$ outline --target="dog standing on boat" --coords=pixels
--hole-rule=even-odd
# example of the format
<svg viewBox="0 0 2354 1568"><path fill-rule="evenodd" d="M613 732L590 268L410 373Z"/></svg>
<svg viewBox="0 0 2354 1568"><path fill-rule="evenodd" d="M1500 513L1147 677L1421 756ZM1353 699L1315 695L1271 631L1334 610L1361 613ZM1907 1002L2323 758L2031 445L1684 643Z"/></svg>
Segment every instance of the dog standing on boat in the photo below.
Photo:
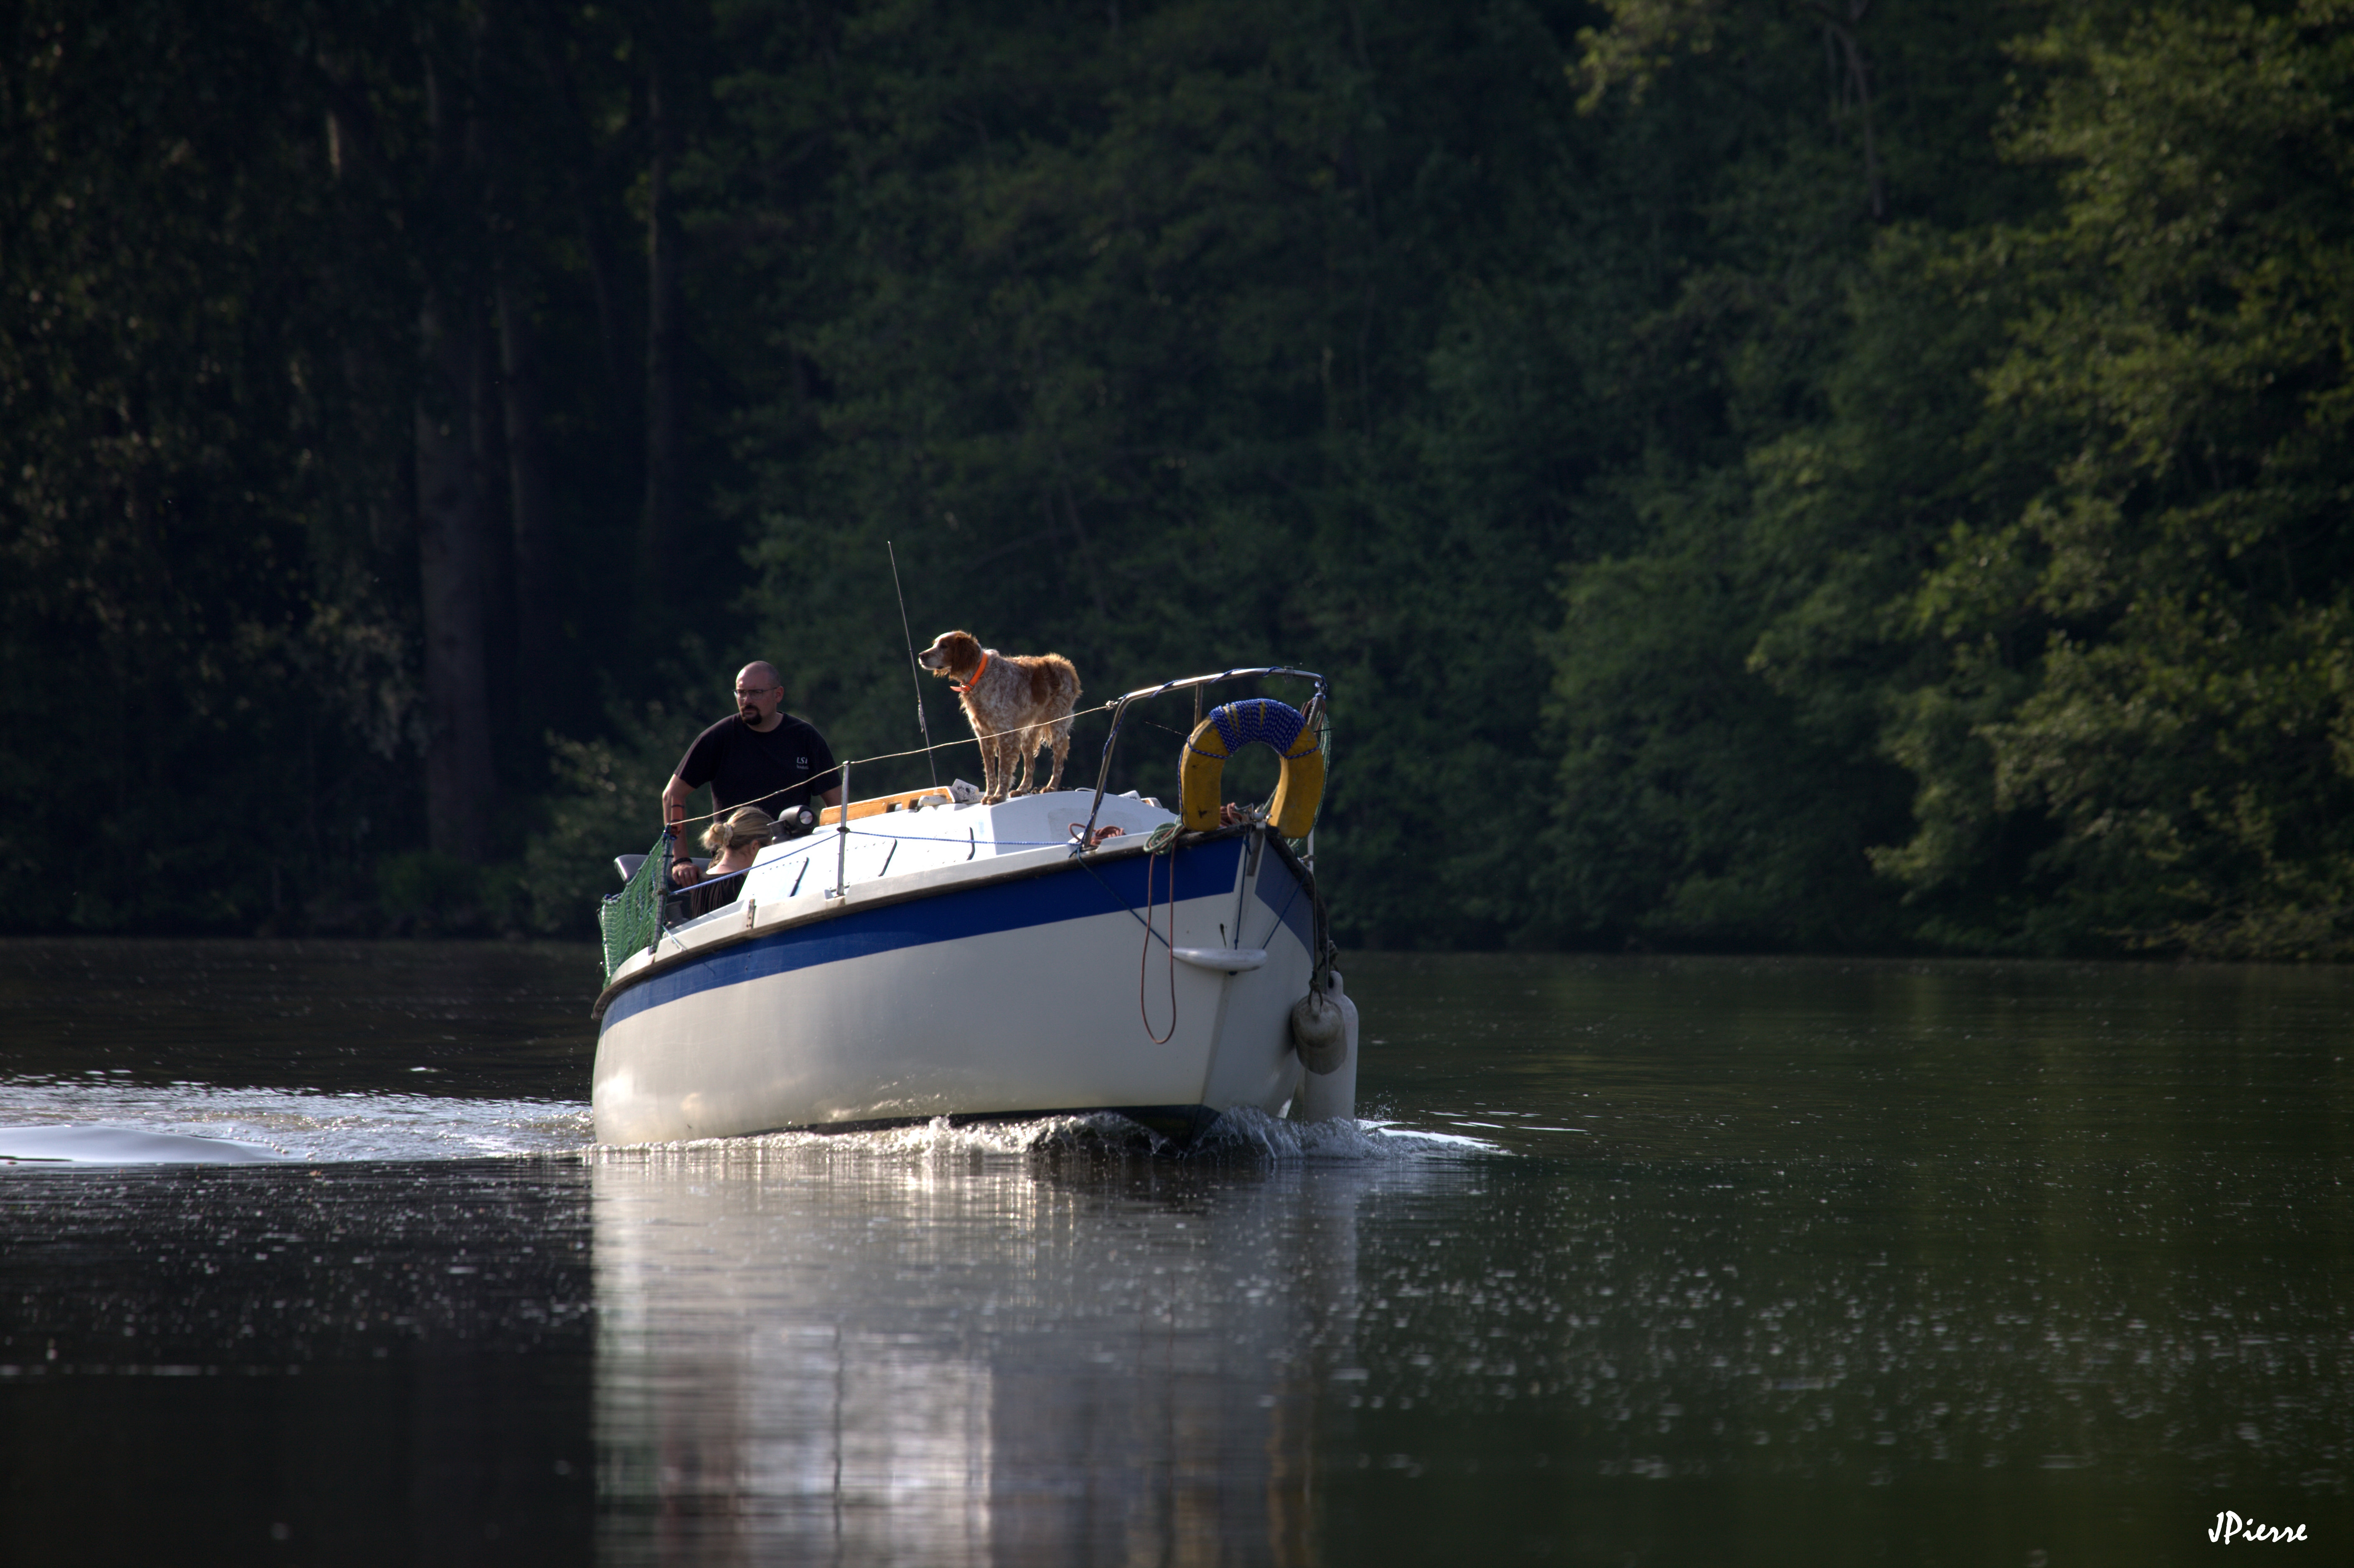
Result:
<svg viewBox="0 0 2354 1568"><path fill-rule="evenodd" d="M935 676L956 679L954 686L983 752L985 801L992 803L1034 790L1036 753L1051 745L1054 759L1052 774L1044 789L1058 789L1068 752L1073 713L1081 689L1076 669L1067 658L1053 653L1038 656L1006 655L981 646L972 635L958 630L939 635L917 661ZM1016 771L1022 774L1021 788L1013 787Z"/></svg>

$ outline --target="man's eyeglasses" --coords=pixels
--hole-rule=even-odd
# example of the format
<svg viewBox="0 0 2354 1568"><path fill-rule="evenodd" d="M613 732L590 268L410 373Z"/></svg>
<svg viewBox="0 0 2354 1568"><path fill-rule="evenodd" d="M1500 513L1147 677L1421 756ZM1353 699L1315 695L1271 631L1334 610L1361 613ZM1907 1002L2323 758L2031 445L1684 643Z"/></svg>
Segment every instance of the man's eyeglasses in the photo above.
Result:
<svg viewBox="0 0 2354 1568"><path fill-rule="evenodd" d="M735 688L734 694L739 700L753 697L770 692L778 692L782 690L781 685L763 688Z"/></svg>

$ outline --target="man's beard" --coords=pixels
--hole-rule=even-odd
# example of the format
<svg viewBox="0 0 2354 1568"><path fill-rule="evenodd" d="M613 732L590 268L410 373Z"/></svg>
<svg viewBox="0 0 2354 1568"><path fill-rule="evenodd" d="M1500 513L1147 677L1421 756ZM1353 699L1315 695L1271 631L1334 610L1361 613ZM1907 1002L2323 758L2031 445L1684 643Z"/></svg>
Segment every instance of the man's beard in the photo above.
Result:
<svg viewBox="0 0 2354 1568"><path fill-rule="evenodd" d="M760 712L755 705L746 705L741 711L741 719L748 725L757 726L762 716Z"/></svg>

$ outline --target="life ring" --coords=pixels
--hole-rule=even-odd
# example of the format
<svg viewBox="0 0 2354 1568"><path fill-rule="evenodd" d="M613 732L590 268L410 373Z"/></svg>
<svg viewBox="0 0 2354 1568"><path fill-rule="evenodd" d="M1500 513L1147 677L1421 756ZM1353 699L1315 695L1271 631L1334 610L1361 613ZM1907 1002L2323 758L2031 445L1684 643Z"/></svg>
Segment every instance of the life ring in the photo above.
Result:
<svg viewBox="0 0 2354 1568"><path fill-rule="evenodd" d="M1282 760L1280 778L1270 803L1270 819L1278 833L1288 840L1305 838L1314 824L1325 782L1324 758L1317 737L1300 712L1278 701L1256 697L1221 705L1206 715L1186 742L1181 763L1180 822L1189 831L1208 831L1219 825L1223 763L1244 747L1257 742L1277 750Z"/></svg>

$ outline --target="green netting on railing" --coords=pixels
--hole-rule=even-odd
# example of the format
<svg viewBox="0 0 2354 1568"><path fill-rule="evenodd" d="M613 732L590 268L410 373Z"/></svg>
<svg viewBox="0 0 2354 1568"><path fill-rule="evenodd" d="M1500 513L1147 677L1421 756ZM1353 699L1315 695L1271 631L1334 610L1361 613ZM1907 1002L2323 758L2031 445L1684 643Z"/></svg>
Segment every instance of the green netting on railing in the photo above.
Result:
<svg viewBox="0 0 2354 1568"><path fill-rule="evenodd" d="M658 840L620 893L607 896L599 906L605 976L608 980L631 956L652 945L659 934L661 908L669 859L667 840Z"/></svg>

